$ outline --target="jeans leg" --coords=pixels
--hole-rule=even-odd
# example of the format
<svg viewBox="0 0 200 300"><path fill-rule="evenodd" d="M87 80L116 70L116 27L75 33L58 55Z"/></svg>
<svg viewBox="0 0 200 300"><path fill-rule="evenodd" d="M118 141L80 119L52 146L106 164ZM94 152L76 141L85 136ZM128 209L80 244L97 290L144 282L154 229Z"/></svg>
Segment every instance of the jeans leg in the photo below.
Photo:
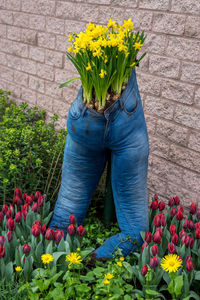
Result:
<svg viewBox="0 0 200 300"><path fill-rule="evenodd" d="M125 148L113 151L111 159L111 176L114 200L115 202L117 218L121 232L106 240L103 245L96 249L97 257L106 257L110 258L112 254L116 251L118 247L121 249L124 256L135 250L137 246L134 246L133 242L135 239L140 246L142 243L142 239L140 235L140 231L148 231L149 226L148 213L147 177L148 161L148 141L139 146L135 147L133 145ZM127 240L127 236L131 237L130 241Z"/></svg>
<svg viewBox="0 0 200 300"><path fill-rule="evenodd" d="M62 168L62 178L58 198L54 209L54 213L49 225L49 228L56 228L64 230L65 234L69 223L69 215L74 214L77 220L78 225L82 224L88 208L93 193L99 181L105 167L107 156L107 152L104 150L95 150L87 148L85 145L77 143L71 137L68 133L65 146L64 157Z"/></svg>

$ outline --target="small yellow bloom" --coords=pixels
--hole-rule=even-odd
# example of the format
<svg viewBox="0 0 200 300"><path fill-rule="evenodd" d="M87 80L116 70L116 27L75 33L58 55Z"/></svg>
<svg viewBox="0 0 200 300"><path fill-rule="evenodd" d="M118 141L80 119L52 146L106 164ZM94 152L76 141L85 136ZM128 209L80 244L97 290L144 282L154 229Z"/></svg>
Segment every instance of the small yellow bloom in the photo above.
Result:
<svg viewBox="0 0 200 300"><path fill-rule="evenodd" d="M91 70L91 66L89 62L88 65L86 68L87 71ZM78 248L79 250L80 252L80 248Z"/></svg>
<svg viewBox="0 0 200 300"><path fill-rule="evenodd" d="M110 19L107 24L108 29L109 28L112 27L116 27L114 28L118 27L115 25L116 21Z"/></svg>
<svg viewBox="0 0 200 300"><path fill-rule="evenodd" d="M114 276L114 275L110 273L106 273L108 274L105 274L105 278L109 280L113 278Z"/></svg>
<svg viewBox="0 0 200 300"><path fill-rule="evenodd" d="M140 40L139 42L135 42L134 46L132 46L136 49L134 50L140 50L143 45L143 43L142 45Z"/></svg>
<svg viewBox="0 0 200 300"><path fill-rule="evenodd" d="M104 77L107 73L105 70L101 69L101 73L100 71L99 75L102 79L103 77L104 79Z"/></svg>
<svg viewBox="0 0 200 300"><path fill-rule="evenodd" d="M161 263L162 264L160 264L164 271L167 272L171 273L172 272L177 272L177 271L182 265L182 259L176 254L170 254L166 255L163 259L162 257Z"/></svg>
<svg viewBox="0 0 200 300"><path fill-rule="evenodd" d="M73 36L70 34L69 33L69 37L68 41L71 42L73 40Z"/></svg>
<svg viewBox="0 0 200 300"><path fill-rule="evenodd" d="M77 247L77 251L80 251L82 249L78 248Z"/></svg>
<svg viewBox="0 0 200 300"><path fill-rule="evenodd" d="M22 271L22 268L19 266L18 266L14 268L16 269L15 270L18 272Z"/></svg>
<svg viewBox="0 0 200 300"><path fill-rule="evenodd" d="M110 282L107 278L105 281L104 279L104 284L106 285L110 284Z"/></svg>
<svg viewBox="0 0 200 300"><path fill-rule="evenodd" d="M50 254L43 254L41 257L41 259L44 264L48 264L53 261L53 256Z"/></svg>
<svg viewBox="0 0 200 300"><path fill-rule="evenodd" d="M89 24L85 25L87 26L87 30L91 31L92 30L96 27L96 25L91 23L90 21Z"/></svg>
<svg viewBox="0 0 200 300"><path fill-rule="evenodd" d="M120 267L122 267L122 263L121 262L117 262L117 265Z"/></svg>
<svg viewBox="0 0 200 300"><path fill-rule="evenodd" d="M69 263L70 261L69 266L72 264L81 264L82 261L81 256L76 253L72 253L74 252L70 253L70 254L66 256L66 261L69 261Z"/></svg>
<svg viewBox="0 0 200 300"><path fill-rule="evenodd" d="M126 29L133 29L133 21L132 23L131 18L127 19L129 20L124 20L123 27Z"/></svg>
<svg viewBox="0 0 200 300"><path fill-rule="evenodd" d="M128 51L125 55L126 59L128 57L129 53Z"/></svg>
<svg viewBox="0 0 200 300"><path fill-rule="evenodd" d="M107 63L108 59L106 58L104 61L104 63Z"/></svg>
<svg viewBox="0 0 200 300"><path fill-rule="evenodd" d="M70 46L68 49L69 52L73 52L73 48Z"/></svg>
<svg viewBox="0 0 200 300"><path fill-rule="evenodd" d="M124 261L124 257L120 257L120 261Z"/></svg>
<svg viewBox="0 0 200 300"><path fill-rule="evenodd" d="M136 62L133 62L130 66L130 67L134 67L136 64Z"/></svg>

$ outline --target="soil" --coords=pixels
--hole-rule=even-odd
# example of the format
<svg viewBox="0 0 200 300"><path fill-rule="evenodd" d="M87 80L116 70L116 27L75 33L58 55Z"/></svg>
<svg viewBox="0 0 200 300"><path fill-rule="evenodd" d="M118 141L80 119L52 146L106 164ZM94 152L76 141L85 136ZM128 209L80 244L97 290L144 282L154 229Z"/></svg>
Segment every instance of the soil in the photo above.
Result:
<svg viewBox="0 0 200 300"><path fill-rule="evenodd" d="M88 108L93 109L97 112L101 114L103 114L106 109L108 108L115 102L120 98L123 92L126 87L125 83L124 85L123 83L121 93L117 93L111 92L111 91L109 88L106 97L106 102L104 107L100 109L98 109L98 101L95 101L95 93L93 89L92 98L90 102L91 103L83 102Z"/></svg>

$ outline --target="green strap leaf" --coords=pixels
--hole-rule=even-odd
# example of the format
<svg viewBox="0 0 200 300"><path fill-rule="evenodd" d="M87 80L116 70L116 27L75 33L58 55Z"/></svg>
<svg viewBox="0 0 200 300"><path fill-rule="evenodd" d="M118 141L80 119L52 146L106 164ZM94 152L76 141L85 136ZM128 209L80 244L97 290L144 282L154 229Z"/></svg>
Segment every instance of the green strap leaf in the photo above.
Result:
<svg viewBox="0 0 200 300"><path fill-rule="evenodd" d="M60 88L61 88L76 80L79 79L80 79L80 77L76 77L66 82L61 84L59 87Z"/></svg>

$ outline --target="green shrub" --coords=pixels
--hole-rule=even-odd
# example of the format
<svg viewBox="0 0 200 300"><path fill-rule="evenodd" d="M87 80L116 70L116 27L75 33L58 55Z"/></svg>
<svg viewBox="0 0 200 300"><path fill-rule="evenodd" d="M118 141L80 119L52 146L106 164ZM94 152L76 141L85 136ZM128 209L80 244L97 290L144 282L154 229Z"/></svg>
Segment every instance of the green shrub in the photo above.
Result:
<svg viewBox="0 0 200 300"><path fill-rule="evenodd" d="M0 90L0 172L0 199L4 199L5 202L13 198L13 190L17 187L30 193L37 190L43 190L51 201L55 202L60 186L64 148L67 131L62 129L56 132L55 125L58 117L55 113L49 123L45 125L45 110L39 110L36 106L32 108L28 108L28 106L25 102L18 106L9 98L10 92L6 92Z"/></svg>

